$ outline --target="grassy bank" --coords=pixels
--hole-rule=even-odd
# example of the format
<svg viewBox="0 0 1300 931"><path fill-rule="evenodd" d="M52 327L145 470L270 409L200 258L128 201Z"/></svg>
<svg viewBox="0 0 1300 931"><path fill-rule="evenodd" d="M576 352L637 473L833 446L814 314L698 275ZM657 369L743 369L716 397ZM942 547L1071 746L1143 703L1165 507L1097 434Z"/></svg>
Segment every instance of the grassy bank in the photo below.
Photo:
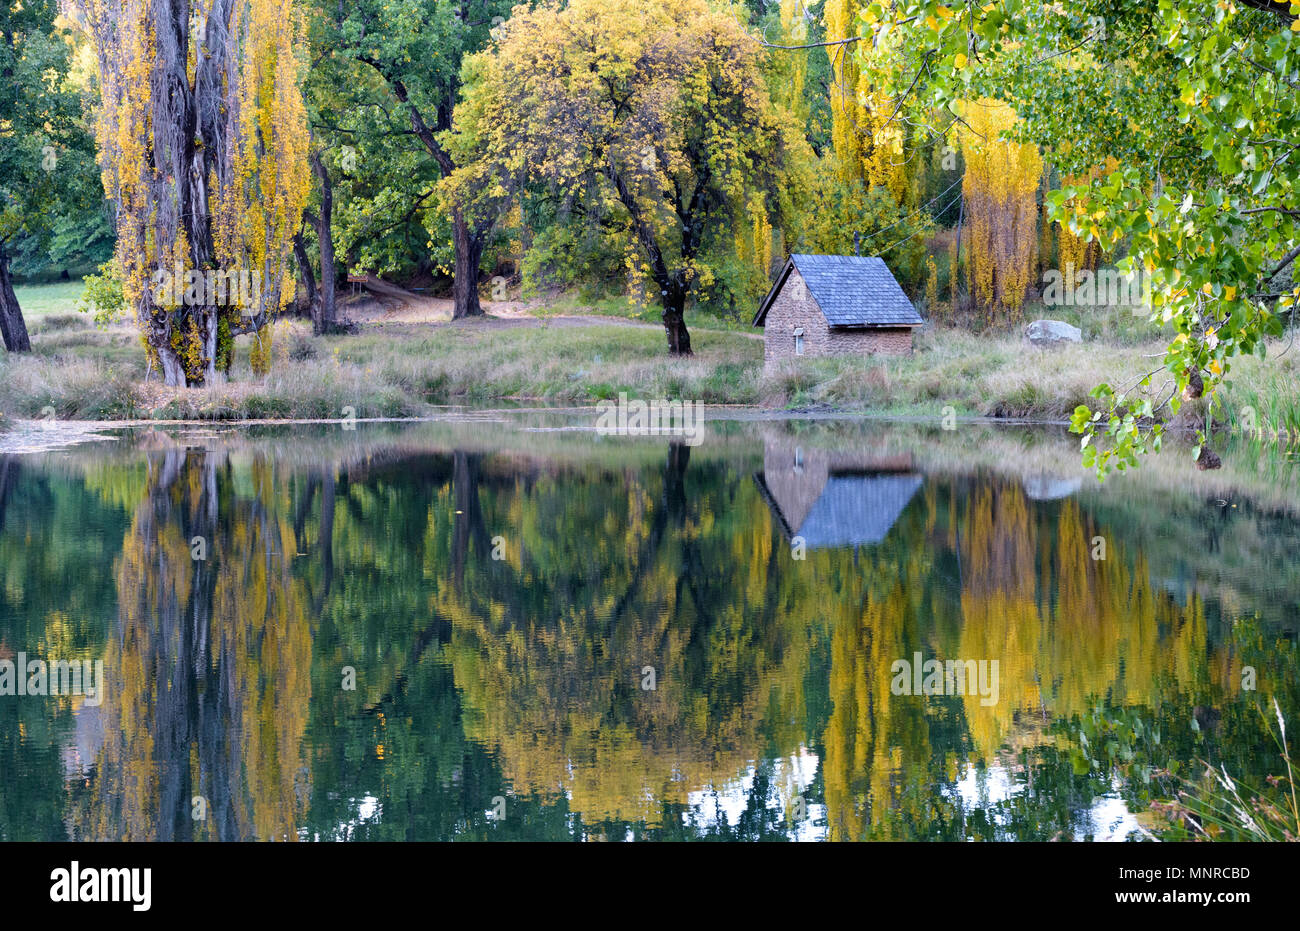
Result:
<svg viewBox="0 0 1300 931"><path fill-rule="evenodd" d="M29 357L0 356L0 412L17 417L53 416L62 419L178 419L339 418L350 408L357 417L420 416L446 404L486 405L508 401L589 404L626 392L630 397L699 400L705 403L790 408L819 407L894 415L941 416L949 406L958 415L1063 421L1100 381L1120 386L1159 366L1167 336L1126 315L1098 313L1075 321L1084 328L1085 342L1050 351L1031 347L1015 331L978 334L940 326L918 331L914 356L810 359L765 373L762 342L747 331L694 322L693 358L668 358L661 329L614 318L581 324L548 314L507 325L492 319L442 324L390 324L364 329L359 335L313 338L304 322L288 319L276 325L274 370L265 379L250 372L247 338L240 338L230 380L201 390L169 389L147 378L139 338L129 323L98 330L71 309L72 290L61 285L23 289L35 351ZM1276 346L1267 360L1240 359L1217 416L1234 418L1249 406L1257 424L1300 424L1298 351ZM574 306L569 312L601 313L602 308Z"/></svg>

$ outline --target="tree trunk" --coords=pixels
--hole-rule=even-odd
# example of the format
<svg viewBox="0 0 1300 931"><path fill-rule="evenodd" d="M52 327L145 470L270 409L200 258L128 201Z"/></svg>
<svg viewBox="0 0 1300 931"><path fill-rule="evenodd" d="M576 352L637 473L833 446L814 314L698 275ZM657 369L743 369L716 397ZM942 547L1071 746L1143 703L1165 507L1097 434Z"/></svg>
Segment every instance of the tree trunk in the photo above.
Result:
<svg viewBox="0 0 1300 931"><path fill-rule="evenodd" d="M454 239L453 319L484 315L478 297L478 280L483 236L472 229L458 209L453 215Z"/></svg>
<svg viewBox="0 0 1300 931"><path fill-rule="evenodd" d="M608 174L614 184L620 200L631 215L638 240L648 259L652 278L660 288L663 307L661 318L665 327L670 355L688 356L693 354L689 334L684 322L684 311L688 290L682 281L680 273L671 273L656 237L655 227L642 217L640 207L626 180L615 171ZM700 241L690 218L695 216L704 196L705 185L700 182L691 198L689 208L678 208L677 212L683 219L681 256L684 263L692 260Z"/></svg>
<svg viewBox="0 0 1300 931"><path fill-rule="evenodd" d="M203 328L204 350L206 361L204 384L214 384L216 374L218 327L220 308L216 307L208 307L201 318Z"/></svg>
<svg viewBox="0 0 1300 931"><path fill-rule="evenodd" d="M156 4L154 40L156 62L152 70L149 114L154 172L149 176L150 200L155 213L148 219L160 251L183 235L187 246L182 272L201 273L210 266L213 253L208 205L206 149L195 144L200 131L200 96L205 104L214 87L205 74L191 89L188 66L191 37L188 5L182 0L161 0ZM201 387L215 360L211 360L191 378L170 340L179 327L181 345L198 337L206 353L207 339L207 294L197 303L187 296L183 310L166 312L166 324L149 328L150 342L160 358L166 385L176 387ZM174 288L185 295L186 281L174 281ZM191 329L191 319L199 326Z"/></svg>
<svg viewBox="0 0 1300 931"><path fill-rule="evenodd" d="M311 155L312 166L320 181L322 193L321 212L314 225L317 233L321 264L320 296L317 304L313 304L313 334L319 336L337 331L336 286L337 276L332 235L332 182L318 152Z"/></svg>
<svg viewBox="0 0 1300 931"><path fill-rule="evenodd" d="M663 298L663 311L661 316L665 327L670 355L688 356L693 354L689 333L684 322L684 309L686 296L684 290L670 286Z"/></svg>
<svg viewBox="0 0 1300 931"><path fill-rule="evenodd" d="M6 350L10 352L30 352L31 345L24 319L14 290L9 272L9 257L0 250L0 333Z"/></svg>
<svg viewBox="0 0 1300 931"><path fill-rule="evenodd" d="M468 559L468 552L478 505L478 472L479 456L458 450L453 452L453 495L456 514L454 518L452 544L452 575L456 592L463 591L464 572ZM479 553L479 559L485 558L487 554Z"/></svg>
<svg viewBox="0 0 1300 931"><path fill-rule="evenodd" d="M319 297L314 273L311 266L304 239L300 231L294 238L293 242L294 252L307 297L307 303L314 330L319 314L317 304Z"/></svg>
<svg viewBox="0 0 1300 931"><path fill-rule="evenodd" d="M453 212L454 250L453 319L482 315L477 289L479 264L485 232L472 228L458 208ZM450 156L442 147L417 106L410 101L408 91L403 81L394 79L391 83L396 96L408 108L413 131L438 164L443 177L447 177L456 169Z"/></svg>
<svg viewBox="0 0 1300 931"><path fill-rule="evenodd" d="M154 344L161 364L164 384L171 387L184 387L188 385L183 365L177 352L168 344Z"/></svg>
<svg viewBox="0 0 1300 931"><path fill-rule="evenodd" d="M664 493L664 500L667 513L677 517L676 525L680 526L687 512L688 498L686 494L684 481L690 459L691 447L683 443L669 443L668 463L665 470Z"/></svg>

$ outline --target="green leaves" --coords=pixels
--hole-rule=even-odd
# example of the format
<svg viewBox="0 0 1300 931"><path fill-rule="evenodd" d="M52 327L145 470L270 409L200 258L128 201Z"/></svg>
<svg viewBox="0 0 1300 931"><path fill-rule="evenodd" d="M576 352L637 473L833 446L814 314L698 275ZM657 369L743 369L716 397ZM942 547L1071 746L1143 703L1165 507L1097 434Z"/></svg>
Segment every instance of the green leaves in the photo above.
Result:
<svg viewBox="0 0 1300 931"><path fill-rule="evenodd" d="M71 74L76 43L58 18L58 6L49 0L0 5L0 252L14 261L14 271L33 272L54 260L101 261L108 253L107 219L91 133L85 113L89 110L84 76Z"/></svg>
<svg viewBox="0 0 1300 931"><path fill-rule="evenodd" d="M1289 307L1297 295L1286 257L1300 236L1298 200L1300 119L1295 90L1300 84L1300 43L1287 17L1234 4L1207 5L1191 0L1163 0L1156 6L1134 0L1107 4L1103 20L1092 3L1071 0L1049 6L996 3L958 8L959 15L944 17L934 2L905 3L879 17L892 16L891 58L860 48L862 63L901 96L924 58L931 60L929 98L946 104L972 84L1010 103L1022 117L1022 130L1061 174L1086 174L1112 155L1119 164L1101 183L1048 193L1049 216L1111 251L1126 246L1128 268L1151 278L1153 317L1176 328L1163 365L1174 376L1176 391L1162 404L1100 388L1101 416L1076 410L1070 427L1084 436L1087 461L1101 474L1134 466L1141 455L1159 446L1159 419L1177 411L1178 397L1194 372L1211 401L1237 354L1263 351L1265 338L1280 333L1275 301ZM924 101L914 99L910 119L922 119Z"/></svg>

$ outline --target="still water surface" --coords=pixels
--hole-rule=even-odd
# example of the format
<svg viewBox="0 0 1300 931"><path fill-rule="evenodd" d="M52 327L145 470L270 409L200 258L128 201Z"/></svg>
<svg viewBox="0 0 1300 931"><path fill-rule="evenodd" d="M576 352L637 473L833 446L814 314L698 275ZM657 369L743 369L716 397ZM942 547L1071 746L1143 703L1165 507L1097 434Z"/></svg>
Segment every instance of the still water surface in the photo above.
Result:
<svg viewBox="0 0 1300 931"><path fill-rule="evenodd" d="M1290 720L1300 721L1296 634L1300 621L1300 507L1295 463L1264 450L1226 455L1223 472L1199 474L1173 455L1102 486L1078 470L1076 442L1058 432L969 428L961 437L911 425L777 422L714 424L703 446L604 436L520 417L499 423L120 432L112 441L0 460L0 660L102 662L103 694L0 694L0 839L798 839L1127 839L1161 826L1148 809L1207 760L1257 784L1282 766L1259 711L1276 697ZM971 660L986 676L964 694L915 694L899 662Z"/></svg>

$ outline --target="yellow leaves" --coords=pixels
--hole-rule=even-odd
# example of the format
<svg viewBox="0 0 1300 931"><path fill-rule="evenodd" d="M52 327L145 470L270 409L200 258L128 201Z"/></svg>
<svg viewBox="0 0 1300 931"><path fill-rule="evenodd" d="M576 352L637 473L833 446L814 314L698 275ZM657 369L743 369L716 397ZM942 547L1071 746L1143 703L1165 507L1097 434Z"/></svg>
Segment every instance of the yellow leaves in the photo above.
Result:
<svg viewBox="0 0 1300 931"><path fill-rule="evenodd" d="M868 187L877 185L889 187L897 196L901 196L906 186L904 169L902 128L891 121L894 107L888 97L872 84L870 73L860 67L859 58L852 54L832 55L832 81L830 97L832 116L832 146L837 157L840 174L845 182L863 181ZM855 35L857 18L864 5L862 0L828 0L823 15L828 41L837 42Z"/></svg>
<svg viewBox="0 0 1300 931"><path fill-rule="evenodd" d="M250 366L255 375L264 376L269 373L271 365L274 324L269 323L254 334L252 346L250 352Z"/></svg>
<svg viewBox="0 0 1300 931"><path fill-rule="evenodd" d="M215 105L224 118L222 131L203 133L195 142L201 149L229 156L207 172L207 196L192 207L200 237L210 237L218 266L231 272L246 271L269 283L262 295L262 309L275 313L293 294L283 286L291 254L290 244L309 191L306 113L301 94L298 54L304 23L294 0L241 0L225 8L228 19L208 35L228 37L209 41L226 41L233 65L213 99L191 101L200 107ZM125 293L139 311L148 308L149 277L157 267L190 269L197 262L182 224L170 217L179 182L164 165L146 157L146 147L157 147L175 127L153 126L152 89L163 84L154 78L161 27L146 4L91 5L86 9L92 31L105 46L98 51L102 100L97 126L106 192L118 205L118 256ZM215 51L197 40L190 45L190 72L200 55L209 60ZM186 348L185 367L201 375L206 358ZM192 84L187 92L197 97L206 91ZM162 306L160 320L175 309ZM217 15L218 6L201 15Z"/></svg>
<svg viewBox="0 0 1300 931"><path fill-rule="evenodd" d="M1042 174L1042 160L1036 147L1003 138L1019 119L1013 109L1003 102L987 98L963 103L961 107L965 122L957 134L966 159L966 176L963 189L972 228L970 267L972 284L981 304L991 313L995 303L1014 313L1018 313L1030 281L1037 238L1037 210L1035 197Z"/></svg>
<svg viewBox="0 0 1300 931"><path fill-rule="evenodd" d="M1221 363L1217 358L1210 361L1208 367L1209 371L1217 376L1223 374L1223 368Z"/></svg>
<svg viewBox="0 0 1300 931"><path fill-rule="evenodd" d="M958 69L962 69L966 68L968 61L967 55L963 53L958 53L953 60L954 66Z"/></svg>
<svg viewBox="0 0 1300 931"><path fill-rule="evenodd" d="M864 132L859 128L866 125L868 115L858 96L864 91L859 86L860 71L855 57L847 54L833 56L830 102L832 113L832 146L839 159L841 175L847 182L862 177L863 140ZM858 8L856 0L827 0L823 13L828 41L839 42L849 37Z"/></svg>
<svg viewBox="0 0 1300 931"><path fill-rule="evenodd" d="M1237 292L1237 286L1225 286L1223 290L1225 300L1230 301L1234 300Z"/></svg>
<svg viewBox="0 0 1300 931"><path fill-rule="evenodd" d="M706 0L670 0L652 5L630 0L574 0L563 7L542 6L515 14L494 48L471 61L475 77L457 109L457 118L475 141L453 177L455 194L472 208L496 211L523 184L536 179L569 190L580 186L613 221L602 234L618 239L634 290L652 274L704 286L713 274L682 248L698 245L682 235L684 221L670 200L672 190L692 188L704 177L715 195L744 214L757 179L766 187L772 174L769 156L792 139L802 142L801 124L787 117L801 91L773 102L763 72L763 53L733 16L714 10ZM763 207L731 232L746 245L746 262L766 266L771 249L771 223ZM781 7L782 24L788 29L803 16L802 6L787 1ZM648 297L658 300L662 287L645 287ZM649 250L655 252L655 263L644 261Z"/></svg>
<svg viewBox="0 0 1300 931"><path fill-rule="evenodd" d="M744 208L750 219L748 228L741 224L736 225L735 246L737 257L743 262L751 266L765 279L772 262L772 228L761 196L751 196Z"/></svg>

